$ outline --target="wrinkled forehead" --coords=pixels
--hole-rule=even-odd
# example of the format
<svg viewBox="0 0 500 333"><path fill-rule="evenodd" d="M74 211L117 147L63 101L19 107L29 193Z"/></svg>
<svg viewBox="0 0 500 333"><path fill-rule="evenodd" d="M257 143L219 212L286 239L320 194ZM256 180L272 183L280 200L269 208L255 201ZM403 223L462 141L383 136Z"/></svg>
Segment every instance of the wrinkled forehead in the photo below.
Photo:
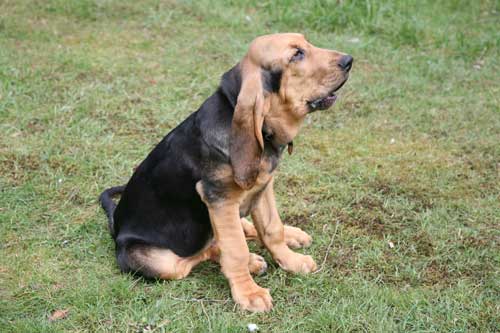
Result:
<svg viewBox="0 0 500 333"><path fill-rule="evenodd" d="M283 33L281 34L274 34L261 36L254 39L250 45L247 56L255 63L264 66L274 67L272 65L277 65L287 57L289 53L293 52L294 48L300 47L301 48L305 48L309 43L302 34L294 33Z"/></svg>

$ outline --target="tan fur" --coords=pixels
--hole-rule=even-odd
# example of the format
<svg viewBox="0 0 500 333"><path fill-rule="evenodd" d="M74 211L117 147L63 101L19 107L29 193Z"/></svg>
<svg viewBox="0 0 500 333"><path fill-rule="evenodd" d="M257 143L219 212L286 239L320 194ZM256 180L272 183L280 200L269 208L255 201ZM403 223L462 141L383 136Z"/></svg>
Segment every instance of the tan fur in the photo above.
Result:
<svg viewBox="0 0 500 333"><path fill-rule="evenodd" d="M147 272L149 276L162 279L175 280L182 279L189 275L191 271L195 266L204 261L209 260L216 262L220 262L220 249L216 243L212 242L209 246L198 254L187 258L180 257L170 250L147 246L137 247L130 252L131 262L134 266L133 269L138 271L141 270ZM249 257L248 268L250 273L258 275L262 274L267 268L267 264L263 257L250 252Z"/></svg>
<svg viewBox="0 0 500 333"><path fill-rule="evenodd" d="M180 257L170 250L147 246L139 246L132 249L129 254L134 270L141 270L147 273L148 276L166 279L181 279L187 276L193 267L205 260L214 259L218 257L218 249L213 246L209 246L198 254L191 257L185 258Z"/></svg>
<svg viewBox="0 0 500 333"><path fill-rule="evenodd" d="M297 249L310 246L312 242L312 238L306 233L299 228L291 226L284 225L284 233L285 241L288 247L292 248ZM257 231L253 223L250 222L246 219L242 217L241 221L246 239L251 240L260 241Z"/></svg>
<svg viewBox="0 0 500 333"><path fill-rule="evenodd" d="M251 213L254 223L260 239L272 255L274 260L285 270L296 273L309 273L315 270L317 266L312 257L304 255L291 251L286 242L284 226L279 216L276 206L273 185L273 180L266 188L257 204ZM300 233L295 229L288 229L292 232L289 237L293 237Z"/></svg>
<svg viewBox="0 0 500 333"><path fill-rule="evenodd" d="M258 235L254 225L245 218L241 218L241 224L243 228L244 233L247 240L258 240Z"/></svg>
<svg viewBox="0 0 500 333"><path fill-rule="evenodd" d="M228 280L233 298L243 309L249 310L255 312L266 311L272 309L272 299L268 290L260 287L256 284L250 274L249 266L250 260L250 255L241 223L239 213L239 208L244 192L243 190L237 190L232 193L222 202L213 203L206 200L202 183L200 180L195 187L208 208L216 242L220 249L221 253L220 258L221 270Z"/></svg>

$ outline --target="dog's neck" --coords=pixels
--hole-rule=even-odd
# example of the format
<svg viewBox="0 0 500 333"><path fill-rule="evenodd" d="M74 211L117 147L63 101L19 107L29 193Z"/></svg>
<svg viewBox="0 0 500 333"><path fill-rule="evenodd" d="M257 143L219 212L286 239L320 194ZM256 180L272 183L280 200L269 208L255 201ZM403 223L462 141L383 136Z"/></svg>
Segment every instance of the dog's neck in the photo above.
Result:
<svg viewBox="0 0 500 333"><path fill-rule="evenodd" d="M266 125L266 130L272 134L280 145L286 145L294 140L300 129L305 117L298 114L290 110L293 106L283 102L278 94L270 94L269 98L271 99L270 108L266 115L264 117L264 122Z"/></svg>

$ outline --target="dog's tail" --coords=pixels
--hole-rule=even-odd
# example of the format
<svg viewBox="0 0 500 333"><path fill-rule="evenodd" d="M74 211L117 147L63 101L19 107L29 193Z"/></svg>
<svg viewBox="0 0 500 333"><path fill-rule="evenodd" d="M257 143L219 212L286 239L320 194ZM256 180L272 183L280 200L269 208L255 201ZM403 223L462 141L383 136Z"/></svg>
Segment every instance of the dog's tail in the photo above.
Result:
<svg viewBox="0 0 500 333"><path fill-rule="evenodd" d="M99 201L107 216L108 220L108 225L109 231L113 237L114 234L114 225L113 214L116 207L116 203L112 199L113 196L120 194L124 191L125 185L120 186L112 187L103 191L99 197Z"/></svg>

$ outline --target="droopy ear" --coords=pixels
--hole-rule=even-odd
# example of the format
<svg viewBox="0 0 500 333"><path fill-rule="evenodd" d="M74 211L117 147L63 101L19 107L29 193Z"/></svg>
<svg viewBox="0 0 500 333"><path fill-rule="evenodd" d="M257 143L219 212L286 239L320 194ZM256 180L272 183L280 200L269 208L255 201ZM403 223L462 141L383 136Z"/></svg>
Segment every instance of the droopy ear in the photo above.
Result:
<svg viewBox="0 0 500 333"><path fill-rule="evenodd" d="M240 67L242 79L241 88L238 96L232 121L230 143L230 158L235 182L243 189L249 189L254 185L259 172L259 168L263 151L264 145L262 134L262 128L264 120L264 116L269 108L270 100L265 98L263 89L261 68L246 58L240 63Z"/></svg>

